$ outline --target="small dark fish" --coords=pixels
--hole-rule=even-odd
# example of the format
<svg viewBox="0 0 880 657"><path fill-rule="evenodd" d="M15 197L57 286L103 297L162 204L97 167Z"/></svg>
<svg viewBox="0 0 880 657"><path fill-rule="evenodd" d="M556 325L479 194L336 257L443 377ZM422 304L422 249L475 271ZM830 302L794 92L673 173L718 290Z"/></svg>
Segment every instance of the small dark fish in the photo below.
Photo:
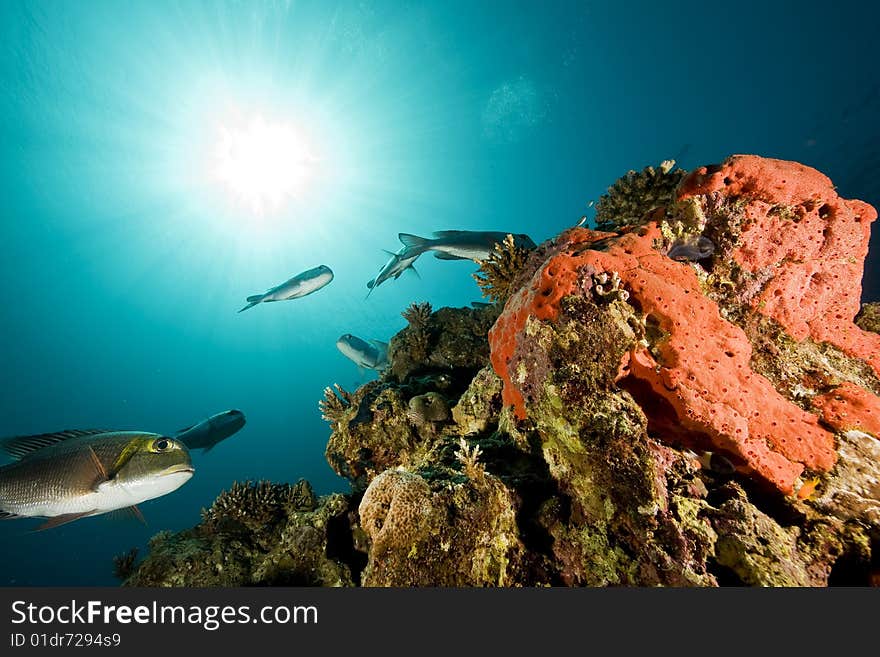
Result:
<svg viewBox="0 0 880 657"><path fill-rule="evenodd" d="M703 468L723 476L730 476L736 473L736 468L731 461L722 455L714 452L707 451L698 457Z"/></svg>
<svg viewBox="0 0 880 657"><path fill-rule="evenodd" d="M444 260L472 260L477 262L487 259L494 248L495 244L503 242L509 233L503 232L452 230L434 232L435 239L428 239L405 233L400 233L399 238L406 248L404 253L411 256L430 250L434 251L436 258ZM514 242L517 246L526 249L535 249L536 245L527 234L513 234Z"/></svg>
<svg viewBox="0 0 880 657"><path fill-rule="evenodd" d="M667 253L667 256L676 261L698 261L706 258L710 256L714 253L714 243L704 236L700 236L695 239L677 240L672 244Z"/></svg>
<svg viewBox="0 0 880 657"><path fill-rule="evenodd" d="M175 435L176 439L184 443L190 450L197 449L204 449L206 453L223 440L231 436L244 427L246 421L244 415L241 411L233 409L228 411L216 414L192 426L182 429Z"/></svg>

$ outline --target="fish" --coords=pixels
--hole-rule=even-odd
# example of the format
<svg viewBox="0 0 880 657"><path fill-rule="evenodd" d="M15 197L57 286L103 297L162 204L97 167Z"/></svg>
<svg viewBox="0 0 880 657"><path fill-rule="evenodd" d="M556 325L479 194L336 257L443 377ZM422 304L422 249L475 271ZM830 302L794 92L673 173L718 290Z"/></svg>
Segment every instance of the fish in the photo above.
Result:
<svg viewBox="0 0 880 657"><path fill-rule="evenodd" d="M233 409L213 415L198 423L180 430L173 437L186 445L189 450L204 449L204 453L208 452L221 441L233 435L243 428L246 422L245 416L241 411Z"/></svg>
<svg viewBox="0 0 880 657"><path fill-rule="evenodd" d="M695 239L677 240L671 245L666 255L674 260L681 261L699 261L712 255L714 251L714 243L709 239L703 236L700 236Z"/></svg>
<svg viewBox="0 0 880 657"><path fill-rule="evenodd" d="M367 299L373 290L384 282L390 279L397 279L405 270L410 270L418 274L413 265L414 262L422 253L406 254L408 248L404 246L396 253L386 252L391 257L380 270L376 277L367 282L368 291Z"/></svg>
<svg viewBox="0 0 880 657"><path fill-rule="evenodd" d="M442 422L448 420L450 416L450 412L448 404L443 396L433 391L411 398L408 403L407 416L415 425L423 425L427 423L438 422Z"/></svg>
<svg viewBox="0 0 880 657"><path fill-rule="evenodd" d="M710 471L723 476L731 476L737 472L736 467L728 458L718 453L706 451L699 455L698 460L703 468Z"/></svg>
<svg viewBox="0 0 880 657"><path fill-rule="evenodd" d="M400 233L399 238L406 248L402 254L407 257L430 250L435 252L435 257L442 260L471 260L478 262L487 259L492 251L495 244L502 242L509 233L502 232L453 230L433 232L435 239L429 239L406 233ZM513 234L515 245L525 249L535 249L536 245L527 234Z"/></svg>
<svg viewBox="0 0 880 657"><path fill-rule="evenodd" d="M364 340L351 334L344 334L337 340L336 345L340 352L355 363L362 369L368 369L380 371L385 369L388 364L387 356L388 344L377 340Z"/></svg>
<svg viewBox="0 0 880 657"><path fill-rule="evenodd" d="M296 275L283 283L274 287L264 293L247 297L248 304L238 311L240 313L260 303L288 300L304 297L328 285L333 279L334 275L331 269L325 265L321 265Z"/></svg>
<svg viewBox="0 0 880 657"><path fill-rule="evenodd" d="M67 430L54 433L10 438L0 442L0 448L16 460L0 468L0 518L49 518L37 530L47 529L90 516L120 511L144 520L137 504L172 493L189 480L194 472L188 449L182 442L160 434L137 431Z"/></svg>

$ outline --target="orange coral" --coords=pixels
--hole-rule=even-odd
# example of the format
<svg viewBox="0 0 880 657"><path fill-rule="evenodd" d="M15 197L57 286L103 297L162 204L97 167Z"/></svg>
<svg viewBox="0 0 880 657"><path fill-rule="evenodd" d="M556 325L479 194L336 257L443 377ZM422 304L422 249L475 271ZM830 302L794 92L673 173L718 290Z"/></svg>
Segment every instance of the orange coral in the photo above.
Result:
<svg viewBox="0 0 880 657"><path fill-rule="evenodd" d="M536 272L529 283L507 301L504 311L490 331L491 362L496 372L505 382L502 394L504 404L513 406L517 418L522 419L526 418L525 401L519 389L511 383L509 367L517 342L517 336L524 328L528 317L532 316L543 321L554 320L558 317L559 302L574 291L578 279L577 268L581 264L578 258L567 253L560 253ZM572 228L557 237L557 243L569 248L598 241L616 234L599 232L582 228Z"/></svg>
<svg viewBox="0 0 880 657"><path fill-rule="evenodd" d="M864 202L839 198L828 176L799 163L745 155L729 157L721 166L698 168L680 184L678 199L714 193L746 199L745 218L732 258L749 273L769 273L771 278L760 294L748 301L756 310L780 323L797 341L808 337L833 344L849 355L866 360L880 377L880 335L861 330L852 322L860 307L861 283L870 234L870 225L877 217L876 209Z"/></svg>
<svg viewBox="0 0 880 657"><path fill-rule="evenodd" d="M812 405L820 411L822 419L827 425L841 431L857 429L873 435L880 438L880 398L861 388L849 382L845 382L834 390L823 395L817 396L812 399Z"/></svg>
<svg viewBox="0 0 880 657"><path fill-rule="evenodd" d="M616 272L633 305L659 333L650 349L638 346L625 355L617 379L619 385L630 390L649 419L649 430L660 438L722 453L744 474L750 474L790 495L803 470L829 471L837 459L833 433L821 425L816 414L805 411L778 392L766 378L751 369L752 346L744 330L724 318L718 305L703 293L693 266L664 256L655 247L664 240L657 224L653 221L630 233L618 235L577 228L565 232L545 248L548 258L521 290L511 297L490 334L491 362L504 383L503 399L521 420L528 415L522 387L529 371L515 371L522 353L539 347L529 341L526 320L557 321L563 297L589 293L595 274ZM793 338L828 342L871 365L880 375L880 336L860 330L852 321L857 311L870 226L877 214L869 204L838 198L828 177L800 164L751 156L733 156L720 166L700 168L682 181L678 199L704 194L736 199L744 213L734 245L718 257L729 257L765 284L757 295L743 295L743 302L780 323ZM828 394L812 400L826 426L836 430L857 427L877 436L880 426L880 398L847 382Z"/></svg>
<svg viewBox="0 0 880 657"><path fill-rule="evenodd" d="M780 395L766 379L750 370L751 346L743 330L721 318L716 304L702 295L696 275L689 265L668 259L653 248L654 240L662 238L658 227L653 222L636 232L618 237L605 251L571 248L578 244L583 248L608 234L568 233L569 241L560 240L562 252L548 259L526 288L509 303L490 335L493 364L504 381L504 402L514 404L518 418L527 415L523 398L507 368L529 312L540 320L556 319L559 299L577 290L578 270L618 272L631 300L670 337L658 344L660 363L644 348L630 353L620 378L648 383L652 393L666 401L687 433L674 436L720 450L738 463L743 471L750 471L789 494L805 466L815 470L828 470L835 461L833 435L819 426L815 416L804 411Z"/></svg>

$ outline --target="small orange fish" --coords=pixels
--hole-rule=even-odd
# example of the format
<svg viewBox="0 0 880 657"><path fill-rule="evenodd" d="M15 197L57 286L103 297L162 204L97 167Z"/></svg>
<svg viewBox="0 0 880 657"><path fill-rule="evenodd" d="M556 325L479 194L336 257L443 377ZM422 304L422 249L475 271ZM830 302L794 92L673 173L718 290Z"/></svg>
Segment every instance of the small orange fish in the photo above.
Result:
<svg viewBox="0 0 880 657"><path fill-rule="evenodd" d="M801 500L806 500L812 498L816 491L816 488L820 480L817 476L806 481L797 492L797 498Z"/></svg>

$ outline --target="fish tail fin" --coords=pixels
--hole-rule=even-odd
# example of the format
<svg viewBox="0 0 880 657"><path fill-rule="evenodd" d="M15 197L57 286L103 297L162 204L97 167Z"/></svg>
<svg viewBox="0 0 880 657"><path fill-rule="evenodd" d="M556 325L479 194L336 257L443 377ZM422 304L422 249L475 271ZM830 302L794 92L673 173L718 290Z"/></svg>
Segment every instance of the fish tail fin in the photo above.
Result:
<svg viewBox="0 0 880 657"><path fill-rule="evenodd" d="M238 311L238 313L244 312L246 310L258 304L262 299L262 297L257 297L258 300L251 300L255 297L248 297L249 303Z"/></svg>
<svg viewBox="0 0 880 657"><path fill-rule="evenodd" d="M417 249L426 249L431 241L429 240L415 235L404 233L399 233L398 237L402 244L408 248Z"/></svg>

